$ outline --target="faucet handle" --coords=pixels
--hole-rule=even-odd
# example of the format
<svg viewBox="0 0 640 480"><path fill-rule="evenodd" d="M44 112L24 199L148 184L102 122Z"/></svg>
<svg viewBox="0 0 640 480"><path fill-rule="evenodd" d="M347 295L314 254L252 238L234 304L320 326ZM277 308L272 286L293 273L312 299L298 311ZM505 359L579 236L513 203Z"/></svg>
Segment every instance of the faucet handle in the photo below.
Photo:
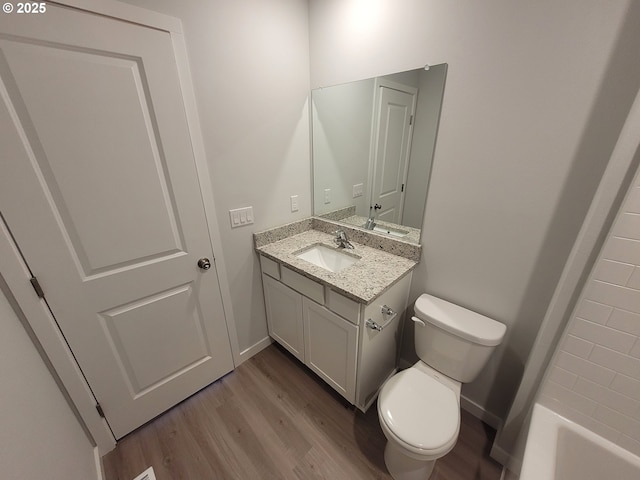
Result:
<svg viewBox="0 0 640 480"><path fill-rule="evenodd" d="M336 237L334 239L334 243L336 243L339 247L344 248L354 248L352 244L350 243L346 234L343 230L337 230L335 233Z"/></svg>

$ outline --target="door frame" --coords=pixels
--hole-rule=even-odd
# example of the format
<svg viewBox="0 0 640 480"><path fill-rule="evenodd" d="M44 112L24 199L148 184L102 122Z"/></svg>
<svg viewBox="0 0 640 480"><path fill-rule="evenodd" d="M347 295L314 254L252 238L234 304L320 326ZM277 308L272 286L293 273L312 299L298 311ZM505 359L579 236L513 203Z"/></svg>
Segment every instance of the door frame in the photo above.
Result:
<svg viewBox="0 0 640 480"><path fill-rule="evenodd" d="M377 155L378 138L379 128L380 104L381 87L385 87L412 95L412 99L411 114L415 123L416 110L417 106L418 88L406 85L387 79L379 77L375 79L373 95L373 109L370 140L369 159L368 186L370 185L368 196L369 205L373 207L374 201L373 196ZM407 161L404 168L403 177L406 186L410 160L413 135L413 122L410 127L408 146ZM401 203L401 220L404 213L404 203L407 192L403 192Z"/></svg>
<svg viewBox="0 0 640 480"><path fill-rule="evenodd" d="M57 376L82 425L101 456L115 448L116 441L105 420L100 417L96 409L96 401L72 353L45 302L36 295L29 281L31 274L21 255L19 247L0 218L0 274L14 299L9 299L19 317L27 321L54 371L52 375ZM176 61L180 85L202 198L222 299L224 315L233 358L234 366L238 366L241 362L227 273L222 251L222 245L209 170L188 59L181 21L176 18L113 0L60 0L53 3L157 29L167 32L170 36Z"/></svg>

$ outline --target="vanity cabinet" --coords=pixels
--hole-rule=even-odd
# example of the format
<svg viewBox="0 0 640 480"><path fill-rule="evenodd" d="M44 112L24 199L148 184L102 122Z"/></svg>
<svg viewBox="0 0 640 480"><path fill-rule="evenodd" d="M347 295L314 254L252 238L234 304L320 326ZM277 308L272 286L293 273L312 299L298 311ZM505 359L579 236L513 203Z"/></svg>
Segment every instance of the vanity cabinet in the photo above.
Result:
<svg viewBox="0 0 640 480"><path fill-rule="evenodd" d="M374 402L379 389L387 378L395 373L401 337L402 317L407 304L411 275L411 271L367 305L362 304L335 291L328 285L324 285L300 274L264 256L260 255L268 327L270 336L301 361L351 403L364 411ZM383 307L388 307L398 314L386 314ZM374 329L373 325L384 326L382 330Z"/></svg>

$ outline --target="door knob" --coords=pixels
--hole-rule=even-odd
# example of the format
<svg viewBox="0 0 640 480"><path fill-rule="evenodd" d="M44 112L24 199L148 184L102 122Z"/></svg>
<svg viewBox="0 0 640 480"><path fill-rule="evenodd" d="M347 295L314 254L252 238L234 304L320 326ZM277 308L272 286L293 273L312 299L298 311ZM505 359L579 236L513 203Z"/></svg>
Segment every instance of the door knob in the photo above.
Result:
<svg viewBox="0 0 640 480"><path fill-rule="evenodd" d="M197 263L198 267L202 269L202 270L206 270L210 269L211 265L211 263L209 259L207 258L200 258Z"/></svg>

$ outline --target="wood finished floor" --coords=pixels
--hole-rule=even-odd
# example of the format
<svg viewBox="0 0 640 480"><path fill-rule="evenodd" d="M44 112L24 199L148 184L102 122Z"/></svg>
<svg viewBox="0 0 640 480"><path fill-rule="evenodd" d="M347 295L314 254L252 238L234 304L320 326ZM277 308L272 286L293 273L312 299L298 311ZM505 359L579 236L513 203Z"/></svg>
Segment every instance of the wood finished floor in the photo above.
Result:
<svg viewBox="0 0 640 480"><path fill-rule="evenodd" d="M366 415L351 406L293 357L274 344L244 363L234 371L121 440L115 449L103 458L105 480L131 480L152 465L158 480L299 479L392 479L385 468L383 456L385 439L378 422L376 407L371 407ZM488 457L494 431L463 410L460 435L454 450L437 462L432 480L499 480L502 466Z"/></svg>

